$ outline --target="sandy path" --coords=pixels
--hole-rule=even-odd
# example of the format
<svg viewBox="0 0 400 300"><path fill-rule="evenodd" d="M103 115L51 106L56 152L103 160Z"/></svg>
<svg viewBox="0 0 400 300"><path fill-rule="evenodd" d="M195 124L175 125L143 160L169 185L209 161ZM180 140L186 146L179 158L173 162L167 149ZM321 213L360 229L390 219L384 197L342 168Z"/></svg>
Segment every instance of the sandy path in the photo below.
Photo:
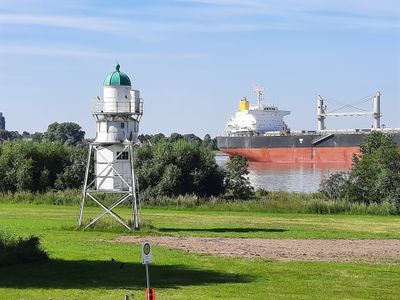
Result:
<svg viewBox="0 0 400 300"><path fill-rule="evenodd" d="M306 240L284 239L252 239L230 238L178 237L142 237L122 236L116 239L117 242L132 243L141 243L147 241L160 246L179 249L189 252L208 254L217 256L234 257L261 258L288 261L294 260L309 261L353 261L376 262L400 262L400 240Z"/></svg>

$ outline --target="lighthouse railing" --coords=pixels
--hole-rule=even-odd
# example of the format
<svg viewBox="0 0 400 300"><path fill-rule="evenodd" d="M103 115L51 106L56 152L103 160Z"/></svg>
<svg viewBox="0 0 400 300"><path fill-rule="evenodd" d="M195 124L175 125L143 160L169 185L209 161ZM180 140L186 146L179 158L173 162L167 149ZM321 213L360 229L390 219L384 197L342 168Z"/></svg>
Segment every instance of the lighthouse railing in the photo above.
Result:
<svg viewBox="0 0 400 300"><path fill-rule="evenodd" d="M139 115L143 115L143 99L139 98L133 99L129 101L108 101L98 97L92 98L92 113L96 114L119 113L127 113Z"/></svg>

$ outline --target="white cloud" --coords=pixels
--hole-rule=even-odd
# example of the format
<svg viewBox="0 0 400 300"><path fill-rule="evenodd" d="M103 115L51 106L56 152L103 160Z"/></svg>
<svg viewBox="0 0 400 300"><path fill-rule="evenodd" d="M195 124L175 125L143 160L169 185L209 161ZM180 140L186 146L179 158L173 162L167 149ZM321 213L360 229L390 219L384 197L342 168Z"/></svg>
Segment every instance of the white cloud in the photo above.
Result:
<svg viewBox="0 0 400 300"><path fill-rule="evenodd" d="M116 59L114 58L141 59L200 59L206 56L202 54L190 53L176 53L174 54L158 53L118 52L111 52L99 51L90 49L70 48L61 45L57 47L46 45L9 45L0 47L0 55L15 56L60 56L78 58L95 58L93 59L103 58Z"/></svg>
<svg viewBox="0 0 400 300"><path fill-rule="evenodd" d="M135 38L149 39L156 38L155 34L165 33L188 32L232 32L255 31L270 29L278 29L283 27L278 23L266 24L254 24L251 22L242 23L228 22L221 22L215 21L210 23L200 22L163 22L143 22L123 21L96 17L64 16L36 15L16 14L0 14L0 24L11 25L42 26L56 28L109 33Z"/></svg>
<svg viewBox="0 0 400 300"><path fill-rule="evenodd" d="M112 54L110 53L101 52L88 50L70 49L62 47L35 46L31 45L10 45L6 46L2 46L0 49L0 53L6 55L18 55L53 56L58 56L81 57L85 58L90 57L95 57L95 58L112 56Z"/></svg>
<svg viewBox="0 0 400 300"><path fill-rule="evenodd" d="M237 5L254 6L258 6L259 3L257 1L247 0L176 0L176 2L187 3L199 3L203 4L222 5Z"/></svg>
<svg viewBox="0 0 400 300"><path fill-rule="evenodd" d="M116 29L114 24L110 24L110 22L103 22L106 20L100 20L97 18L93 18L71 17L38 15L18 14L2 14L0 17L0 23L4 24L15 25L39 25L44 26L64 28L77 29L100 31L112 31Z"/></svg>
<svg viewBox="0 0 400 300"><path fill-rule="evenodd" d="M395 5L395 1L382 1L362 0L346 1L342 0L332 1L320 1L316 0L300 1L291 0L283 1L237 0L177 0L178 6L172 8L167 5L150 6L142 8L142 15L140 19L131 18L127 15L111 13L101 16L93 16L88 9L87 15L58 15L51 11L41 14L15 13L0 13L0 24L25 26L31 30L33 26L56 28L63 30L76 30L100 33L109 33L133 39L150 40L163 40L170 34L182 33L251 32L277 30L304 30L317 28L322 29L330 28L341 29L400 29L400 9ZM186 5L188 3L201 3L205 5L195 7ZM4 26L5 30L13 30ZM108 11L104 8L103 12Z"/></svg>
<svg viewBox="0 0 400 300"><path fill-rule="evenodd" d="M379 1L373 0L337 0L333 1L313 0L304 0L302 1L296 0L210 0L177 0L177 2L188 3L197 3L206 4L218 13L218 11L223 13L224 11L232 13L252 15L262 15L286 17L297 15L304 15L304 17L314 14L325 15L333 14L371 18L386 18L399 20L400 14L400 7L397 0L383 0Z"/></svg>

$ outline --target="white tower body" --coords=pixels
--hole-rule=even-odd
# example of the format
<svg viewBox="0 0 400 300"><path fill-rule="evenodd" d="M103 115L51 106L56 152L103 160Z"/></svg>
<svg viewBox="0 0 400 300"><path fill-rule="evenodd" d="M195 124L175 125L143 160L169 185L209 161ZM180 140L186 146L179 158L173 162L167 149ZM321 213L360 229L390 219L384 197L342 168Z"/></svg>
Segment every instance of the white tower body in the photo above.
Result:
<svg viewBox="0 0 400 300"><path fill-rule="evenodd" d="M105 214L109 213L114 217L123 225L129 229L129 225L111 210L115 207L126 200L131 201L134 209L134 218L133 222L136 229L139 225L138 218L138 208L139 202L137 194L137 182L135 177L133 159L133 147L138 144L138 136L139 124L143 111L143 104L139 90L132 89L129 77L124 73L119 71L120 67L117 63L116 70L108 75L104 81L103 88L103 98L95 97L93 100L92 114L96 121L96 139L91 143L89 153L87 170L85 178L84 189L82 196L81 207L78 223L82 225L83 206L87 196L93 200L105 209L105 213L100 215L86 226L87 227L93 224ZM118 193L122 194L114 204L115 206L107 209L94 195L94 193ZM94 172L95 178L92 182L88 183L88 173L91 162L91 152L94 151Z"/></svg>

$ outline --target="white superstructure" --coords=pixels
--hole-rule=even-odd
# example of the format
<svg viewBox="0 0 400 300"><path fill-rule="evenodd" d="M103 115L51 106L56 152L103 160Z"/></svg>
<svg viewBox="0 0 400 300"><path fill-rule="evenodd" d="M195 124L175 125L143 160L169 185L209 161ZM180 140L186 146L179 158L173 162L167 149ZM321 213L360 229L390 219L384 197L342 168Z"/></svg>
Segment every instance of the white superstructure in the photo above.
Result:
<svg viewBox="0 0 400 300"><path fill-rule="evenodd" d="M290 111L279 110L275 105L266 105L261 103L264 95L264 88L256 85L254 89L257 99L257 105L253 106L250 106L249 101L244 97L240 102L239 109L234 116L230 118L226 125L225 130L225 135L231 135L243 133L249 133L262 134L268 132L279 132L288 130L288 125L284 122L283 117L290 114Z"/></svg>

